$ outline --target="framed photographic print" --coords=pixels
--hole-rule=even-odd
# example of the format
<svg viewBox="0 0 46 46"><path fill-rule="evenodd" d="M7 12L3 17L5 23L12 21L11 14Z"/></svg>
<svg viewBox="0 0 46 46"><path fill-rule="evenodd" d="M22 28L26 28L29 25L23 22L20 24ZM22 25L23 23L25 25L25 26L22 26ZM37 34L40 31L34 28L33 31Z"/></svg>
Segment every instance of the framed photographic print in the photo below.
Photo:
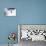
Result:
<svg viewBox="0 0 46 46"><path fill-rule="evenodd" d="M5 8L4 11L4 15L7 16L16 16L16 9L14 8Z"/></svg>

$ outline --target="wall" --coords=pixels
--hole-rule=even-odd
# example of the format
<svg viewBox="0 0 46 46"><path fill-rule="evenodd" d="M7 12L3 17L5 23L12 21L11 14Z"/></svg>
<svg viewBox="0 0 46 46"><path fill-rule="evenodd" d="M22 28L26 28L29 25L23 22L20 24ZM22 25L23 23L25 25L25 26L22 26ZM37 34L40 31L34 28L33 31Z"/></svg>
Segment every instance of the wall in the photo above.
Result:
<svg viewBox="0 0 46 46"><path fill-rule="evenodd" d="M12 31L13 33L13 31L16 32L17 32L17 24L46 24L46 0L0 0L0 45L2 43L6 44L4 43L8 43L7 37L10 31L11 32ZM4 8L8 8L6 7L15 7L17 11L17 16L15 17L8 17L4 16ZM17 42L17 41L16 40L16 42Z"/></svg>

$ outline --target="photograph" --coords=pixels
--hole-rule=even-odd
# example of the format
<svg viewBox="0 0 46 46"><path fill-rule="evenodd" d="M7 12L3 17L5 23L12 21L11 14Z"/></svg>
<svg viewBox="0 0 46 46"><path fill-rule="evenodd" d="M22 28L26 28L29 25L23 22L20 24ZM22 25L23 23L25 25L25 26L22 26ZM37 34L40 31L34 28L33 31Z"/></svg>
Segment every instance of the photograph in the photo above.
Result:
<svg viewBox="0 0 46 46"><path fill-rule="evenodd" d="M4 8L4 15L7 16L16 16L16 9L14 8Z"/></svg>
<svg viewBox="0 0 46 46"><path fill-rule="evenodd" d="M0 46L46 46L46 0L0 0Z"/></svg>

